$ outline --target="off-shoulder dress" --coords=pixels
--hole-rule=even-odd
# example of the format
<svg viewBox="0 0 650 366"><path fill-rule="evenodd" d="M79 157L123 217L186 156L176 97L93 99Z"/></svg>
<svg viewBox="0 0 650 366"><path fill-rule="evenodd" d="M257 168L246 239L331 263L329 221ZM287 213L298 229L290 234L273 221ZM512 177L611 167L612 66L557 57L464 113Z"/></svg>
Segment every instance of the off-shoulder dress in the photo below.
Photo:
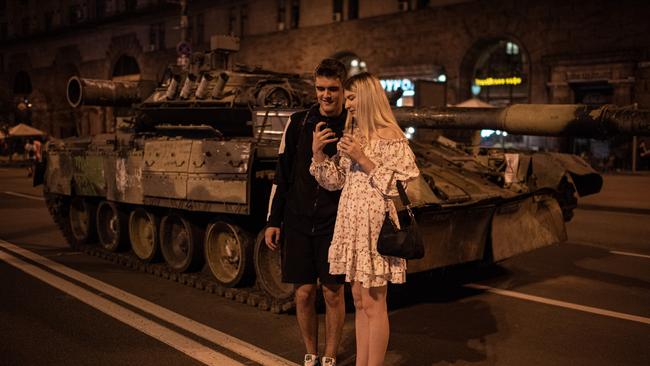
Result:
<svg viewBox="0 0 650 366"><path fill-rule="evenodd" d="M406 261L400 258L380 255L377 251L377 243L382 225L384 221L386 210L390 211L390 217L398 224L396 210L392 200L386 198L397 196L396 181L400 180L405 182L413 179L419 175L414 155L406 138L392 139L374 139L367 143L363 137L357 136L366 155L376 166L368 175L362 171L359 165L351 161L349 157L339 152L334 156L321 162L312 161L310 172L323 188L330 190L342 190L332 242L328 254L331 274L345 274L347 282L358 281L366 288L384 286L389 281L393 283L404 283L406 278Z"/></svg>

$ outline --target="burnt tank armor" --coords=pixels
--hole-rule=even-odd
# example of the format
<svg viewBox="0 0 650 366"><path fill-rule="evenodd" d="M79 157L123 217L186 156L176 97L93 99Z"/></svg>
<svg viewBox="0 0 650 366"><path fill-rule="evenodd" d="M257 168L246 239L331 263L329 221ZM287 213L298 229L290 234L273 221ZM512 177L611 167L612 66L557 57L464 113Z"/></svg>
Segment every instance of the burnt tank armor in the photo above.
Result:
<svg viewBox="0 0 650 366"><path fill-rule="evenodd" d="M296 75L277 73L241 66L223 68L217 51L194 59L187 71L172 66L163 82L157 87L148 82L120 82L72 77L68 84L68 100L75 107L86 105L119 107L124 113L116 118L116 132L89 137L62 140L47 144L44 192L49 210L71 246L130 266L263 308L281 312L292 307L292 286L280 282L279 252L270 252L262 241L278 148L289 115L314 103L313 84ZM409 273L474 261L499 261L520 253L566 240L565 221L570 219L577 197L600 192L602 178L582 158L568 154L512 152L475 156L444 136L430 140L415 139L412 144L422 175L408 187L427 245L425 258L409 262ZM581 105L514 105L506 108L484 109L438 108L394 110L401 127L423 129L501 129L515 134L605 136L612 134L650 135L650 112L609 106L594 110Z"/></svg>

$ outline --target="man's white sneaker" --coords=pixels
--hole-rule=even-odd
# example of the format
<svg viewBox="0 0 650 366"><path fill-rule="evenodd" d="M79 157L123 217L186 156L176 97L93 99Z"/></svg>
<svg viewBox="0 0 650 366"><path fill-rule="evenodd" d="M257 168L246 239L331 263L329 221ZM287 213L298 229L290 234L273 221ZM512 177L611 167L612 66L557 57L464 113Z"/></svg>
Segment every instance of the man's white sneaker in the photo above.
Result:
<svg viewBox="0 0 650 366"><path fill-rule="evenodd" d="M335 358L327 357L322 357L321 362L321 366L334 366L336 365L336 361Z"/></svg>
<svg viewBox="0 0 650 366"><path fill-rule="evenodd" d="M306 366L320 366L318 355L312 354L305 354L304 358L304 362L303 365Z"/></svg>

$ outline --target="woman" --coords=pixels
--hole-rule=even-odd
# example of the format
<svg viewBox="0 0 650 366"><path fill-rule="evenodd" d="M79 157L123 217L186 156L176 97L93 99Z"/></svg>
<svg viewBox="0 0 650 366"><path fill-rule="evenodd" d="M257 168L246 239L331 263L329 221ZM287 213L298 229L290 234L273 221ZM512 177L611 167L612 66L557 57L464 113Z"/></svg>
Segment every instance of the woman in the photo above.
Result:
<svg viewBox="0 0 650 366"><path fill-rule="evenodd" d="M357 353L356 365L383 365L389 334L389 327L386 302L387 282L404 283L406 275L406 261L400 258L383 256L377 252L377 242L387 209L393 221L398 224L396 209L390 198L398 195L396 181L408 181L418 176L419 172L407 140L395 120L386 97L378 79L370 74L362 73L350 78L344 85L345 103L347 111L346 132L338 144L338 154L330 158L322 152L325 145L336 140L333 130L324 127L324 122L317 124L313 140L313 160L309 170L323 188L330 190L342 189L333 238L329 251L330 274L346 274L346 281L351 282L355 308L355 324Z"/></svg>

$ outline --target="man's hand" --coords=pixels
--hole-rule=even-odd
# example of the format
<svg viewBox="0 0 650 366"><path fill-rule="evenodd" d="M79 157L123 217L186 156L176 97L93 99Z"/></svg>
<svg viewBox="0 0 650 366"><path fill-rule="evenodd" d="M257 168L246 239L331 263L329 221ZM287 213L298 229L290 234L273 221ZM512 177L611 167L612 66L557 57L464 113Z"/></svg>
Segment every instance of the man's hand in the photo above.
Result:
<svg viewBox="0 0 650 366"><path fill-rule="evenodd" d="M331 128L323 128L327 123L322 121L317 124L314 132L313 133L312 146L312 150L314 159L318 162L325 160L325 155L322 149L329 143L337 141L336 135Z"/></svg>
<svg viewBox="0 0 650 366"><path fill-rule="evenodd" d="M280 232L281 232L279 227L272 227L270 226L265 229L265 243L270 250L275 251L278 247L279 242L280 238Z"/></svg>

